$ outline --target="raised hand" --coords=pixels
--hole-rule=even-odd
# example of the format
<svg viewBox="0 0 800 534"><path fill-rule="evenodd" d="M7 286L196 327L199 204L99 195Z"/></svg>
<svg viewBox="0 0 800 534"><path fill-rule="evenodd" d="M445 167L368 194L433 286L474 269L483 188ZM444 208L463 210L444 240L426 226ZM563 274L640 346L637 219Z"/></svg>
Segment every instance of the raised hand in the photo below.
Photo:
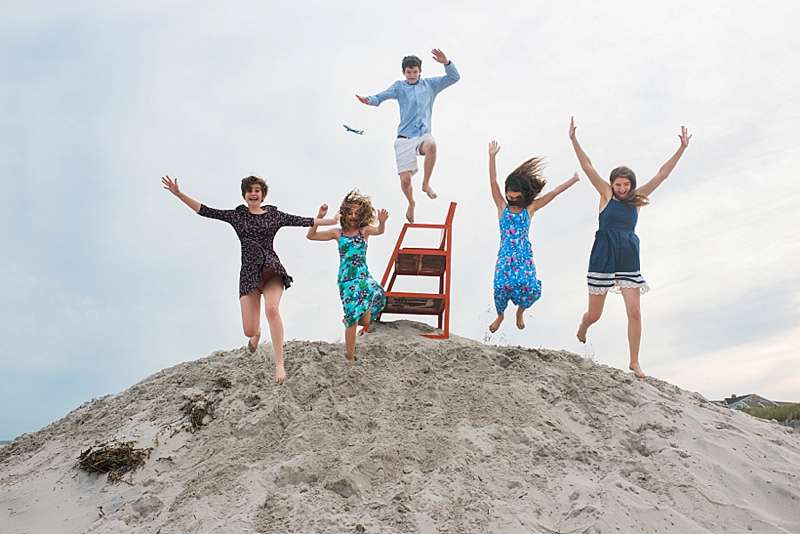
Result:
<svg viewBox="0 0 800 534"><path fill-rule="evenodd" d="M577 128L574 121L574 117L571 117L570 125L569 130L569 138L574 141L576 138L576 128Z"/></svg>
<svg viewBox="0 0 800 534"><path fill-rule="evenodd" d="M692 135L688 134L688 130L685 126L681 126L681 134L679 134L680 143L682 148L687 148Z"/></svg>
<svg viewBox="0 0 800 534"><path fill-rule="evenodd" d="M324 218L328 211L328 207L327 204L322 204L319 208L318 212L317 217L321 219Z"/></svg>
<svg viewBox="0 0 800 534"><path fill-rule="evenodd" d="M570 180L570 182L574 184L580 181L580 177L577 171L573 174L573 175Z"/></svg>
<svg viewBox="0 0 800 534"><path fill-rule="evenodd" d="M380 224L385 224L386 220L388 219L389 215L388 211L385 209L380 209L378 213L378 220Z"/></svg>
<svg viewBox="0 0 800 534"><path fill-rule="evenodd" d="M177 177L174 181L169 175L162 177L162 183L165 189L169 191L174 195L178 196L180 192Z"/></svg>
<svg viewBox="0 0 800 534"><path fill-rule="evenodd" d="M499 144L496 140L492 140L489 144L489 155L492 157L496 156L496 154L500 151L501 147Z"/></svg>
<svg viewBox="0 0 800 534"><path fill-rule="evenodd" d="M434 60L440 63L444 64L448 63L448 59L447 59L445 54L439 49L433 49L431 52Z"/></svg>
<svg viewBox="0 0 800 534"><path fill-rule="evenodd" d="M368 98L366 97L361 96L357 94L356 93L356 98L362 103L368 105L369 103Z"/></svg>

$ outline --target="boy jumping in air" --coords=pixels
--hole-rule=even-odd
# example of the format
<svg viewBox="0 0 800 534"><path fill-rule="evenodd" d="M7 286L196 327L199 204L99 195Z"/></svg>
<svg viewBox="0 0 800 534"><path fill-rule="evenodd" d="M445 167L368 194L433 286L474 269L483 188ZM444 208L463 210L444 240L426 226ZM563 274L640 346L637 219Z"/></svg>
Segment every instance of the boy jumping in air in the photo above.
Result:
<svg viewBox="0 0 800 534"><path fill-rule="evenodd" d="M417 155L424 155L424 171L421 190L431 199L438 197L430 185L430 179L436 159L437 149L435 141L431 134L431 123L432 107L437 94L447 87L457 82L460 76L453 62L448 60L444 53L437 48L431 51L434 60L445 65L445 76L429 78L421 78L421 60L415 56L405 56L402 61L402 69L405 79L394 82L388 89L375 95L366 97L355 95L362 104L377 106L387 99L396 99L399 103L400 121L394 146L402 190L408 201L406 217L409 222L413 222L415 204L411 178L418 170Z"/></svg>

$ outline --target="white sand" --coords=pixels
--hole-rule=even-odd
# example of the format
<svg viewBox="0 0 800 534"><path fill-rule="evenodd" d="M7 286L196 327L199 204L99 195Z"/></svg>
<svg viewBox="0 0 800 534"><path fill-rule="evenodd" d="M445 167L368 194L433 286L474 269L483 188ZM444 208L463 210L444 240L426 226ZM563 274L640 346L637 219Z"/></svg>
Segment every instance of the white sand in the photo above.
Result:
<svg viewBox="0 0 800 534"><path fill-rule="evenodd" d="M800 433L713 405L700 396L655 379L635 380L632 375L561 352L490 346L458 337L442 342L417 337L420 324L401 322L383 325L359 342L360 359L355 366L346 365L342 345L317 342L288 342L286 349L288 381L282 388L274 386L260 356L249 356L244 349L222 352L159 372L124 392L88 402L59 421L0 448L0 533L81 533L416 532L571 533L800 533ZM79 453L97 441L114 437L154 448L147 463L114 486L104 476L84 473L75 467ZM189 400L214 406L214 415L195 433L181 408ZM214 384L221 376L233 383L230 389Z"/></svg>

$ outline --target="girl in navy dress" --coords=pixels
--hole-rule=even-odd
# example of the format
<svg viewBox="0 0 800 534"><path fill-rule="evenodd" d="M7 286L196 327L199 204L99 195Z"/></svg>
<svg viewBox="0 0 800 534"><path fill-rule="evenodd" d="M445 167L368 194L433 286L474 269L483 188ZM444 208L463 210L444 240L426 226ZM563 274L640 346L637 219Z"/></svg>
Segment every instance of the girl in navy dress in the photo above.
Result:
<svg viewBox="0 0 800 534"><path fill-rule="evenodd" d="M260 311L262 294L265 302L265 313L269 325L275 360L275 382L281 385L285 379L283 352L283 325L278 306L284 290L291 286L292 278L285 270L273 248L274 236L281 227L288 226L332 225L336 223L336 219L323 219L328 207L322 204L317 218L303 217L284 213L271 205L262 206L268 190L265 180L254 176L243 178L240 191L246 203L232 210L221 210L207 207L180 191L177 180L165 175L162 179L163 186L199 215L227 222L233 227L241 244L241 266L239 284L239 295L244 333L249 339L247 347L252 354L256 351L260 337Z"/></svg>
<svg viewBox="0 0 800 534"><path fill-rule="evenodd" d="M505 179L505 194L502 193L497 182L496 155L501 147L495 140L489 143L489 178L492 197L496 206L500 229L500 247L496 263L493 286L497 317L489 326L490 332L495 333L504 319L504 313L509 301L518 306L516 313L516 325L519 330L525 327L523 315L525 310L533 305L541 297L541 282L537 277L532 248L529 238L529 232L532 218L535 211L544 207L558 195L579 181L577 174L548 193L538 196L546 182L541 174L542 162L541 158L532 158L524 162Z"/></svg>
<svg viewBox="0 0 800 534"><path fill-rule="evenodd" d="M625 303L628 321L628 338L630 354L629 368L639 378L646 377L639 364L639 352L641 337L640 295L650 289L640 272L639 241L635 231L639 208L648 203L648 197L670 174L688 146L691 137L685 127L681 127L680 146L672 157L661 167L656 175L641 187L637 187L634 171L626 167L617 167L611 171L609 182L603 180L577 140L574 119L570 120L569 136L581 166L600 195L599 224L590 256L587 279L589 292L588 309L583 315L577 334L578 341L585 343L588 328L600 319L608 290L620 291Z"/></svg>

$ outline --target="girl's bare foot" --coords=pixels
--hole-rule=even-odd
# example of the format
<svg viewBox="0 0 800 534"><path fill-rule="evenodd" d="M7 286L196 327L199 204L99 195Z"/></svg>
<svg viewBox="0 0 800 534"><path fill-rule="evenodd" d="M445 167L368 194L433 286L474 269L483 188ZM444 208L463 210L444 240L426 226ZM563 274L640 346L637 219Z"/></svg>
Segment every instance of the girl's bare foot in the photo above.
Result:
<svg viewBox="0 0 800 534"><path fill-rule="evenodd" d="M516 313L516 324L517 328L521 330L525 328L525 324L523 315L525 310L524 308L518 308L517 312Z"/></svg>
<svg viewBox="0 0 800 534"><path fill-rule="evenodd" d="M498 315L496 319L489 325L489 330L491 333L495 333L498 329L504 318L504 315Z"/></svg>
<svg viewBox="0 0 800 534"><path fill-rule="evenodd" d="M637 378L646 378L647 375L642 371L638 363L637 361L637 363L633 363L629 365L629 369L634 373Z"/></svg>
<svg viewBox="0 0 800 534"><path fill-rule="evenodd" d="M255 353L258 347L258 345L260 338L260 333L257 334L249 338L247 346L248 352L251 354Z"/></svg>
<svg viewBox="0 0 800 534"><path fill-rule="evenodd" d="M353 363L358 360L355 354L351 354L347 353L346 356L347 360L352 363Z"/></svg>
<svg viewBox="0 0 800 534"><path fill-rule="evenodd" d="M422 189L430 199L436 199L438 195L437 195L431 187L427 184L423 184Z"/></svg>
<svg viewBox="0 0 800 534"><path fill-rule="evenodd" d="M279 385L284 383L286 376L283 364L276 364L275 377L275 382Z"/></svg>
<svg viewBox="0 0 800 534"><path fill-rule="evenodd" d="M359 336L361 336L366 334L369 333L369 326L364 326L359 330L358 335Z"/></svg>
<svg viewBox="0 0 800 534"><path fill-rule="evenodd" d="M580 325L576 335L577 339L582 343L586 343L586 338L588 327L589 326L584 326L584 325L583 321Z"/></svg>

